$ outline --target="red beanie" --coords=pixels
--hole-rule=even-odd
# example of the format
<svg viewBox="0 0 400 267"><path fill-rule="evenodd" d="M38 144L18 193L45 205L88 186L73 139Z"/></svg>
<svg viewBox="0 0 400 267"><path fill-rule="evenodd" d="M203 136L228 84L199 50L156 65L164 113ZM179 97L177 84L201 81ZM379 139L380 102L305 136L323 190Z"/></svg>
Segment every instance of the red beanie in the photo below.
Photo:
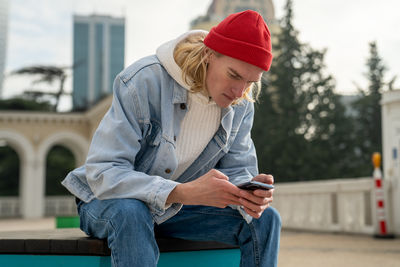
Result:
<svg viewBox="0 0 400 267"><path fill-rule="evenodd" d="M242 12L231 14L215 27L214 26L204 40L204 44L208 47L224 55L232 57L246 62L261 68L266 71L268 71L272 61L271 44L270 33L268 28L261 15L253 10L248 10Z"/></svg>

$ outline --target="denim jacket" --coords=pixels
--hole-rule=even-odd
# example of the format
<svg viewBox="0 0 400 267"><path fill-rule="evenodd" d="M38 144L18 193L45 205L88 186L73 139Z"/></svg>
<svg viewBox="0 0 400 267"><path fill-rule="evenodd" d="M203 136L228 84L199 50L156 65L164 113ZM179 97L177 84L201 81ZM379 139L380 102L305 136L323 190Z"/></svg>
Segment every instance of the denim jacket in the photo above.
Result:
<svg viewBox="0 0 400 267"><path fill-rule="evenodd" d="M176 214L183 205L177 203L166 206L167 197L177 184L192 181L214 168L219 170L229 177L229 181L235 184L249 180L258 174L256 154L250 133L253 121L254 109L253 103L244 100L240 103L222 110L220 127L214 136L200 155L175 181L170 179L177 167L176 150L176 138L179 134L181 122L187 111L187 91L169 75L157 57L153 55L139 60L120 73L116 78L114 83L112 104L102 120L93 137L85 165L70 172L62 183L69 191L84 202L89 202L94 199L133 198L140 200L147 204L156 223L161 223Z"/></svg>

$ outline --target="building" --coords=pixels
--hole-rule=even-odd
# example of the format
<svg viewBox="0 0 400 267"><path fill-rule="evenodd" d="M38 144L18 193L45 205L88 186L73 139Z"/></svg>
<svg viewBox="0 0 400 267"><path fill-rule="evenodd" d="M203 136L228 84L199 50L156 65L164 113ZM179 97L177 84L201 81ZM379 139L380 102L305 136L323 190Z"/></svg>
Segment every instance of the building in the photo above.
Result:
<svg viewBox="0 0 400 267"><path fill-rule="evenodd" d="M112 96L108 96L84 112L59 113L49 112L17 111L0 111L0 142L4 145L11 147L18 155L20 164L18 196L0 196L0 219L7 217L38 218L46 216L76 215L76 207L73 195L46 196L45 190L46 186L46 164L49 151L56 145L60 145L68 149L73 155L77 167L84 164L91 139L99 123L111 104ZM60 182L64 178L60 176Z"/></svg>
<svg viewBox="0 0 400 267"><path fill-rule="evenodd" d="M73 29L73 110L85 110L96 103L99 100L112 92L112 87L115 76L124 68L125 44L125 19L106 16L93 15L89 16L83 16L75 15Z"/></svg>
<svg viewBox="0 0 400 267"><path fill-rule="evenodd" d="M7 0L0 0L0 99L2 95L2 89L4 76L6 59L7 36L8 21L8 17L9 1Z"/></svg>
<svg viewBox="0 0 400 267"><path fill-rule="evenodd" d="M278 43L277 35L280 31L279 23L275 16L275 11L274 6L272 0L213 0L208 9L206 15L200 16L194 19L191 23L191 29L200 29L209 31L212 27L216 25L220 22L230 14L247 10L253 10L259 12L266 22L271 33L272 47ZM276 56L276 52L273 52L274 56Z"/></svg>
<svg viewBox="0 0 400 267"><path fill-rule="evenodd" d="M206 15L198 17L191 22L191 29L199 29L210 30L212 26L217 24L230 14L247 10L253 10L259 12L263 17L272 32L271 26L272 28L276 23L274 7L272 0L213 0L209 7Z"/></svg>
<svg viewBox="0 0 400 267"><path fill-rule="evenodd" d="M400 115L400 89L383 92L381 101L382 111L382 144L383 152L382 156L383 160L383 171L384 188L386 193L385 200L388 204L385 211L388 223L389 232L393 233L397 236L400 236L400 169Z"/></svg>

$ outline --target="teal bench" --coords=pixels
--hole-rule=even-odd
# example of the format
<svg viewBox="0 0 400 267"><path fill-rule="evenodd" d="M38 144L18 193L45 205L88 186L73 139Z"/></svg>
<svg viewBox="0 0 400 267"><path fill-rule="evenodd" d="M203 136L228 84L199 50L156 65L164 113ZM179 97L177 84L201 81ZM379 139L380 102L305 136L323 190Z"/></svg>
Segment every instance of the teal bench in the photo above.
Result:
<svg viewBox="0 0 400 267"><path fill-rule="evenodd" d="M101 240L88 237L79 229L55 229L57 230L37 231L0 232L0 266L9 267L85 267L111 267L110 255L110 251L105 240ZM216 242L207 242L191 241L173 238L157 237L157 241L160 251L160 257L158 267L201 267L211 267L215 266L222 267L230 267L239 266L240 258L240 251L237 247Z"/></svg>

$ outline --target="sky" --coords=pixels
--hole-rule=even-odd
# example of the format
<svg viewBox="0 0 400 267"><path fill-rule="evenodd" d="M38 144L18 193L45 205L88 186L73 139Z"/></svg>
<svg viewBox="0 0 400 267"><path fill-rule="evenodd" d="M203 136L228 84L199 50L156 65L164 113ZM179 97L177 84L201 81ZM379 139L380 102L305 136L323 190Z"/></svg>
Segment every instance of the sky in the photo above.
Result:
<svg viewBox="0 0 400 267"><path fill-rule="evenodd" d="M2 97L7 98L20 93L31 86L31 80L26 77L9 76L10 72L19 68L37 64L68 66L72 65L72 14L86 15L93 14L124 16L126 20L125 66L129 65L137 59L154 53L156 48L164 42L174 38L189 29L190 21L200 15L204 15L212 0L61 0L10 0L6 70L6 75ZM327 49L325 60L327 71L336 79L336 92L350 94L357 91L357 86L366 87L367 81L364 75L367 71L366 62L369 55L369 42L376 41L379 53L388 69L385 76L387 82L400 72L400 17L397 12L400 8L400 0L384 0L380 1L366 0L293 0L294 26L299 32L300 41L308 44L315 49ZM284 13L283 7L287 0L273 0L276 18L281 18ZM71 105L70 97L64 97L61 104L63 110L68 110ZM67 91L71 92L72 79L68 78L66 85ZM394 86L400 89L400 76Z"/></svg>

